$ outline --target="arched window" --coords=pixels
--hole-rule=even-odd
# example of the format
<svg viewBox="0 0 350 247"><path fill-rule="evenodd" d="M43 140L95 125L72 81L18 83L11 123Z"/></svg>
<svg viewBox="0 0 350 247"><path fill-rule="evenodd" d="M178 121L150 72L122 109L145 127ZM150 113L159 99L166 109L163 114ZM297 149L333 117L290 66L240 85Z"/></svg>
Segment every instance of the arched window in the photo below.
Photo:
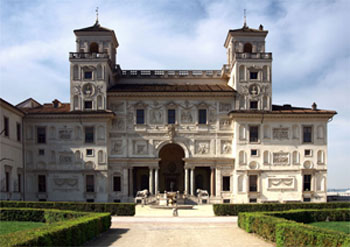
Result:
<svg viewBox="0 0 350 247"><path fill-rule="evenodd" d="M97 67L97 79L102 79L102 66L99 64Z"/></svg>
<svg viewBox="0 0 350 247"><path fill-rule="evenodd" d="M325 177L321 175L317 177L317 191L324 191L325 189Z"/></svg>
<svg viewBox="0 0 350 247"><path fill-rule="evenodd" d="M238 178L238 187L237 185L238 189L238 192L244 192L244 175L240 175Z"/></svg>
<svg viewBox="0 0 350 247"><path fill-rule="evenodd" d="M299 162L299 152L298 151L294 151L292 154L292 164L299 164L300 160Z"/></svg>
<svg viewBox="0 0 350 247"><path fill-rule="evenodd" d="M249 43L245 43L244 46L243 52L246 53L252 53L252 45Z"/></svg>
<svg viewBox="0 0 350 247"><path fill-rule="evenodd" d="M73 99L73 102L74 110L78 110L79 108L79 99L77 95L75 95Z"/></svg>
<svg viewBox="0 0 350 247"><path fill-rule="evenodd" d="M103 126L99 126L98 129L98 139L100 140L104 140L105 138L105 128Z"/></svg>
<svg viewBox="0 0 350 247"><path fill-rule="evenodd" d="M103 98L100 94L97 98L97 106L99 110L102 109L103 109Z"/></svg>
<svg viewBox="0 0 350 247"><path fill-rule="evenodd" d="M79 69L78 65L74 65L73 70L73 78L74 80L78 80L79 78Z"/></svg>
<svg viewBox="0 0 350 247"><path fill-rule="evenodd" d="M321 150L320 149L317 153L317 163L320 164L324 164L324 152Z"/></svg>
<svg viewBox="0 0 350 247"><path fill-rule="evenodd" d="M270 137L270 129L269 125L264 125L264 137L265 139L269 139Z"/></svg>
<svg viewBox="0 0 350 247"><path fill-rule="evenodd" d="M265 109L265 111L268 107L268 96L264 96L263 99L263 109Z"/></svg>
<svg viewBox="0 0 350 247"><path fill-rule="evenodd" d="M102 150L101 149L98 153L98 163L100 164L104 163L104 155Z"/></svg>
<svg viewBox="0 0 350 247"><path fill-rule="evenodd" d="M78 163L81 161L81 154L79 150L78 149L75 153L75 162Z"/></svg>
<svg viewBox="0 0 350 247"><path fill-rule="evenodd" d="M245 66L243 65L242 64L239 68L239 79L241 80L245 80Z"/></svg>
<svg viewBox="0 0 350 247"><path fill-rule="evenodd" d="M324 137L324 129L322 125L319 125L317 128L317 138L319 139L323 139Z"/></svg>
<svg viewBox="0 0 350 247"><path fill-rule="evenodd" d="M239 139L241 140L245 140L246 138L246 130L244 125L240 125L239 128Z"/></svg>
<svg viewBox="0 0 350 247"><path fill-rule="evenodd" d="M239 164L242 165L246 163L246 157L245 150L244 152L243 150L239 152Z"/></svg>
<svg viewBox="0 0 350 247"><path fill-rule="evenodd" d="M299 127L297 125L293 125L292 128L293 135L293 139L298 139L299 137Z"/></svg>
<svg viewBox="0 0 350 247"><path fill-rule="evenodd" d="M264 66L263 69L263 81L268 81L268 66Z"/></svg>
<svg viewBox="0 0 350 247"><path fill-rule="evenodd" d="M263 160L265 165L269 164L269 152L268 151L264 151L263 156Z"/></svg>
<svg viewBox="0 0 350 247"><path fill-rule="evenodd" d="M90 44L90 53L98 53L99 49L98 44L95 42L94 42Z"/></svg>

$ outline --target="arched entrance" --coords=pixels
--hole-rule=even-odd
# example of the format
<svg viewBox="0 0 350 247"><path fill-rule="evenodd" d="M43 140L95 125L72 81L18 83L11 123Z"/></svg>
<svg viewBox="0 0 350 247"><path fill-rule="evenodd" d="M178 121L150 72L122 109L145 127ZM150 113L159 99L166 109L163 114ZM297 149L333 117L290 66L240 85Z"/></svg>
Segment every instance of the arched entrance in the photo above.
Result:
<svg viewBox="0 0 350 247"><path fill-rule="evenodd" d="M182 147L176 144L167 144L160 150L159 155L160 160L159 163L159 192L170 191L180 191L182 194L184 190L184 163L183 159L185 156L184 149L183 151Z"/></svg>

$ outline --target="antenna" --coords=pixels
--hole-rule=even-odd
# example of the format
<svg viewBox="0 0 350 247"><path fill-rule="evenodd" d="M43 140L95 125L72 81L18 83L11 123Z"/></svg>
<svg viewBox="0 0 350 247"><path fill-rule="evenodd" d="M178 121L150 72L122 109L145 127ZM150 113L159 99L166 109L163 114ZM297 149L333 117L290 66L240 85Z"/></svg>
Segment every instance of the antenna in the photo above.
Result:
<svg viewBox="0 0 350 247"><path fill-rule="evenodd" d="M99 15L98 11L99 7L97 6L95 11L96 13L96 23L98 23L98 15Z"/></svg>
<svg viewBox="0 0 350 247"><path fill-rule="evenodd" d="M244 23L243 27L247 27L246 14L246 9L244 9Z"/></svg>

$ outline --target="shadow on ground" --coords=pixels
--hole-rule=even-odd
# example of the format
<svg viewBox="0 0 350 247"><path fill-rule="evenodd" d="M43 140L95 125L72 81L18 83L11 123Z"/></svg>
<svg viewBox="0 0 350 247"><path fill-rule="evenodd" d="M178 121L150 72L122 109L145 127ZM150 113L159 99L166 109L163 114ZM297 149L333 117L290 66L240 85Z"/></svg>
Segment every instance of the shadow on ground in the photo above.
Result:
<svg viewBox="0 0 350 247"><path fill-rule="evenodd" d="M110 229L106 232L103 233L93 240L88 242L85 246L110 246L116 241L120 238L121 238L123 234L127 233L130 230L127 228L119 228L117 229Z"/></svg>

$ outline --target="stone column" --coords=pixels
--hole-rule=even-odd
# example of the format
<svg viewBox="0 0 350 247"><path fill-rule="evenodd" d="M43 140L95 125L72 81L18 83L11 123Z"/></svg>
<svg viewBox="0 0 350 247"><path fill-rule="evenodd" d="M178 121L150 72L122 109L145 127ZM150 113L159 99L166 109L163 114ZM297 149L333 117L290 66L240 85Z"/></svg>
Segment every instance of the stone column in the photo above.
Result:
<svg viewBox="0 0 350 247"><path fill-rule="evenodd" d="M213 167L211 167L211 172L210 187L210 196L213 196L211 197L215 196L215 168Z"/></svg>
<svg viewBox="0 0 350 247"><path fill-rule="evenodd" d="M186 167L185 172L185 194L188 194L189 193L188 186L188 170Z"/></svg>
<svg viewBox="0 0 350 247"><path fill-rule="evenodd" d="M128 170L127 168L123 168L123 188L122 186L123 194L124 196L128 196Z"/></svg>
<svg viewBox="0 0 350 247"><path fill-rule="evenodd" d="M153 194L153 169L151 168L149 168L149 193L152 194Z"/></svg>
<svg viewBox="0 0 350 247"><path fill-rule="evenodd" d="M215 170L216 176L216 196L219 196L220 198L221 194L221 170L217 168L216 167L216 172Z"/></svg>
<svg viewBox="0 0 350 247"><path fill-rule="evenodd" d="M194 181L194 168L191 168L191 172L190 176L191 182L191 187L190 185L191 189L191 195L194 195L194 184L195 186Z"/></svg>
<svg viewBox="0 0 350 247"><path fill-rule="evenodd" d="M158 174L159 168L156 168L155 171L155 194L157 194L159 190L158 180L159 178L158 179Z"/></svg>

